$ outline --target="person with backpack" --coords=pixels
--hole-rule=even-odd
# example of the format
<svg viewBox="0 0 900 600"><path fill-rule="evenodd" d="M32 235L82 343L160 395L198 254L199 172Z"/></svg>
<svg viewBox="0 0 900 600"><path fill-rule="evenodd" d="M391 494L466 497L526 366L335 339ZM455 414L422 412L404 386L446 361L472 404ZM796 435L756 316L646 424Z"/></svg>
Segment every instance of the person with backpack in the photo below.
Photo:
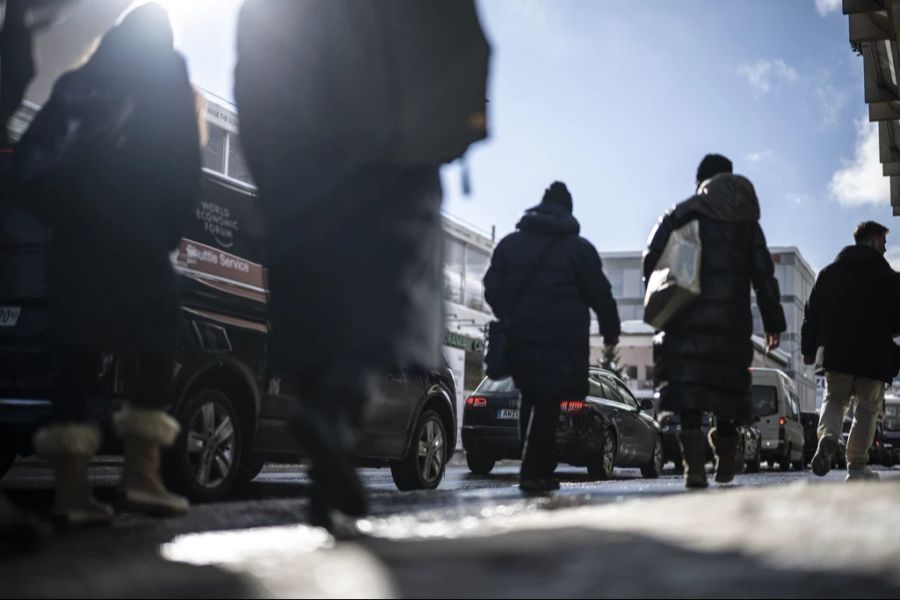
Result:
<svg viewBox="0 0 900 600"><path fill-rule="evenodd" d="M489 50L472 0L382 0L374 3L351 0L307 0L300 2L246 1L239 16L235 95L239 113L241 141L254 179L267 232L265 242L272 328L270 371L283 393L299 398L295 432L311 462L310 520L332 530L367 512L366 496L351 460L351 448L364 410L379 389L384 372L394 369L431 369L439 366L443 326L442 293L443 278L440 164L461 156L470 143L486 137L485 94Z"/></svg>
<svg viewBox="0 0 900 600"><path fill-rule="evenodd" d="M667 212L652 232L643 261L644 281L649 281L673 233L693 221L698 221L701 246L700 272L701 294L670 318L654 341L655 377L659 386L661 410L680 414L681 428L679 439L683 456L685 485L689 488L704 488L708 486L705 469L706 442L701 430L702 413L709 412L715 415L716 427L709 432L709 441L716 454L715 482L727 483L733 480L736 471L737 425L751 423L755 412L751 402L751 378L749 369L753 356L750 294L752 285L762 317L769 350L777 348L786 325L778 283L774 276L774 266L760 223L760 206L751 182L743 176L732 174L732 162L723 156L711 153L701 161L696 174L697 193Z"/></svg>
<svg viewBox="0 0 900 600"><path fill-rule="evenodd" d="M201 166L198 119L185 61L175 50L168 15L160 5L153 3L136 7L102 38L97 48L84 65L59 77L50 96L14 150L15 195L22 208L40 216L53 229L46 255L49 319L49 346L54 373L51 421L36 432L33 442L37 454L53 464L55 476L54 518L67 526L109 524L113 510L93 497L87 474L88 462L100 446L100 432L88 411L88 401L103 372L108 374L110 354L137 371L124 393L129 402L113 416L113 428L124 446L125 459L120 491L123 508L154 515L184 514L189 508L187 500L168 491L160 478L160 449L173 443L180 430L178 422L163 410L171 403L177 341L178 304L177 281L169 255L177 246L200 191Z"/></svg>
<svg viewBox="0 0 900 600"><path fill-rule="evenodd" d="M519 488L526 493L541 493L559 489L559 483L553 473L557 459L555 435L561 401L584 399L588 394L590 315L591 308L597 314L605 345L614 347L619 341L620 322L616 305L598 253L591 243L579 235L581 225L573 215L573 200L565 184L555 181L545 192L540 204L526 211L517 225L517 231L503 238L496 247L484 278L485 298L500 322L505 323L507 368L521 394L519 420L523 449Z"/></svg>

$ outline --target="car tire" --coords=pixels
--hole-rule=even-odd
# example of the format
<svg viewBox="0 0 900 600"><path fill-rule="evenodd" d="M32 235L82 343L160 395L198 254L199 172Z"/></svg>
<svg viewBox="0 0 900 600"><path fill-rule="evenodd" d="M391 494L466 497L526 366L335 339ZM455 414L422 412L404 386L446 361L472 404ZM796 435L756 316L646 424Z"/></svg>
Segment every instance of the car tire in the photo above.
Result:
<svg viewBox="0 0 900 600"><path fill-rule="evenodd" d="M754 457L746 462L746 473L759 473L761 469L761 450L758 442L756 450Z"/></svg>
<svg viewBox="0 0 900 600"><path fill-rule="evenodd" d="M792 451L790 446L787 446L785 452L784 456L781 457L779 461L779 467L782 472L786 472L790 470L791 466L791 455Z"/></svg>
<svg viewBox="0 0 900 600"><path fill-rule="evenodd" d="M601 452L597 455L589 458L587 466L589 477L594 480L609 480L613 475L617 449L617 441L615 433L610 430L604 435L601 447Z"/></svg>
<svg viewBox="0 0 900 600"><path fill-rule="evenodd" d="M236 482L237 485L246 485L256 478L265 466L265 462L262 458L256 457L251 457L249 461L240 466Z"/></svg>
<svg viewBox="0 0 900 600"><path fill-rule="evenodd" d="M493 469L497 461L493 458L488 456L475 453L466 452L466 460L469 470L474 474L484 476L489 475Z"/></svg>
<svg viewBox="0 0 900 600"><path fill-rule="evenodd" d="M191 501L208 502L222 500L231 490L239 477L244 442L243 429L239 414L230 397L222 391L214 388L204 388L192 393L175 414L181 426L181 432L164 456L163 471L167 483L172 489L186 495Z"/></svg>
<svg viewBox="0 0 900 600"><path fill-rule="evenodd" d="M659 477L662 471L664 462L663 453L663 447L662 440L657 437L652 454L652 457L650 463L641 468L642 477L650 479L655 479Z"/></svg>
<svg viewBox="0 0 900 600"><path fill-rule="evenodd" d="M414 432L406 458L402 461L391 463L392 476L396 486L402 491L433 489L439 485L444 475L447 461L447 440L446 427L440 415L435 410L426 410L420 417L413 430Z"/></svg>

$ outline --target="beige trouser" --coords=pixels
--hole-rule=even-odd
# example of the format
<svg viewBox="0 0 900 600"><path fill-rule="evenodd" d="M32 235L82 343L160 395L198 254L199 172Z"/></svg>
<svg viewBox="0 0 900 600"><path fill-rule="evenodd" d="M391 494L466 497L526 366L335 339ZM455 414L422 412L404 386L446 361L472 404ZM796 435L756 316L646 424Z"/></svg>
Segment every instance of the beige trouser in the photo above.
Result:
<svg viewBox="0 0 900 600"><path fill-rule="evenodd" d="M846 455L848 469L863 469L868 462L868 451L874 441L877 419L883 408L885 389L885 385L882 381L835 372L827 372L825 376L825 392L818 430L818 437L829 434L840 440L843 427L843 419L853 400L857 401L853 421L847 442Z"/></svg>

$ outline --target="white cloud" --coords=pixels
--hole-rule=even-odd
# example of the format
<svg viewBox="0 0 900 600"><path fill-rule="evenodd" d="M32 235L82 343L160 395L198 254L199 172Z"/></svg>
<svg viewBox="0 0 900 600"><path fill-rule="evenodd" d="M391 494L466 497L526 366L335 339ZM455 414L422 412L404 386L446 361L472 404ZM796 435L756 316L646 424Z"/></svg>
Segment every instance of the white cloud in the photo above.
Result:
<svg viewBox="0 0 900 600"><path fill-rule="evenodd" d="M839 89L830 83L825 82L817 86L814 93L821 112L823 125L827 127L833 126L838 123L839 118L848 102L848 91L845 89Z"/></svg>
<svg viewBox="0 0 900 600"><path fill-rule="evenodd" d="M793 206L798 207L806 205L812 201L811 197L807 194L803 193L796 193L790 192L785 195L785 199Z"/></svg>
<svg viewBox="0 0 900 600"><path fill-rule="evenodd" d="M746 78L753 88L757 97L779 88L781 83L790 84L796 82L799 76L796 70L780 59L774 60L760 60L752 64L742 65L737 71Z"/></svg>
<svg viewBox="0 0 900 600"><path fill-rule="evenodd" d="M878 126L863 118L857 122L858 135L853 159L845 162L844 166L834 173L829 186L830 194L843 205L854 206L888 203L890 196L889 178L883 176L883 172L879 157L879 143Z"/></svg>
<svg viewBox="0 0 900 600"><path fill-rule="evenodd" d="M841 0L815 0L817 10L822 17L826 17L829 13L841 10L842 3Z"/></svg>
<svg viewBox="0 0 900 600"><path fill-rule="evenodd" d="M891 246L887 248L887 252L885 257L891 265L895 270L900 270L900 246Z"/></svg>
<svg viewBox="0 0 900 600"><path fill-rule="evenodd" d="M744 156L746 160L753 163L757 163L766 159L771 158L774 154L771 149L767 149L760 151L756 152L752 152Z"/></svg>

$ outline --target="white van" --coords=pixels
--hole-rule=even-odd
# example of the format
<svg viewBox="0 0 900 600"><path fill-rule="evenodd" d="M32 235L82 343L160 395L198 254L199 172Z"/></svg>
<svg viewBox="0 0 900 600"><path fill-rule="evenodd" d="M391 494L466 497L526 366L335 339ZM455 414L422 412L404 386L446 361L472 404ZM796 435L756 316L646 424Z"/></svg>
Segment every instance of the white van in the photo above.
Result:
<svg viewBox="0 0 900 600"><path fill-rule="evenodd" d="M792 381L784 372L776 369L752 368L752 397L758 419L757 426L761 434L761 455L771 470L777 462L782 471L788 471L792 466L798 469L803 469L804 436L800 413L799 399Z"/></svg>

